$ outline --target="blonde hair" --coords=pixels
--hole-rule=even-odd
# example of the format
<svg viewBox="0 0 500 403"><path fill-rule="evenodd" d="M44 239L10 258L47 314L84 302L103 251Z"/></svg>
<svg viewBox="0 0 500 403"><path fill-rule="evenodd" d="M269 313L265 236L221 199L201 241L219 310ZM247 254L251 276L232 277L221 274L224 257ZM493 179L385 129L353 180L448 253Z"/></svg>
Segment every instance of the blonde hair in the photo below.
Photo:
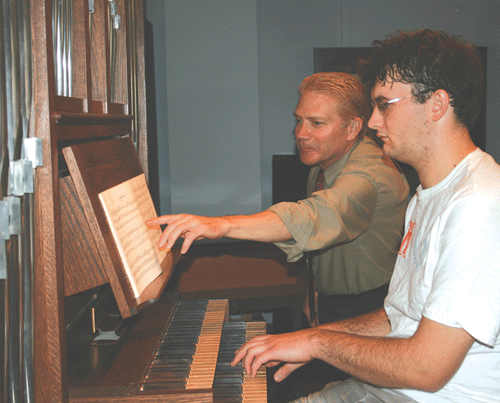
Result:
<svg viewBox="0 0 500 403"><path fill-rule="evenodd" d="M367 128L367 124L370 117L371 109L366 93L360 81L353 76L349 74L341 72L321 72L305 78L299 86L299 95L301 96L307 92L315 92L327 94L333 98L334 107L337 113L343 121L347 124L359 117L362 121L362 127L358 136L361 137L365 135Z"/></svg>

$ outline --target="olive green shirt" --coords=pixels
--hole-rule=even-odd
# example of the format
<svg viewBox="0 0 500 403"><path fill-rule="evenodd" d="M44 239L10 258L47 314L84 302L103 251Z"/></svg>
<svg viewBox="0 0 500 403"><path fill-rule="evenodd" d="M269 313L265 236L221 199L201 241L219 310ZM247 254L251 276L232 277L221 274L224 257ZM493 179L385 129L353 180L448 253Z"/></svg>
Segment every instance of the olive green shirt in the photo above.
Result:
<svg viewBox="0 0 500 403"><path fill-rule="evenodd" d="M356 294L380 287L390 280L401 240L409 191L406 179L390 158L386 157L378 145L367 136L356 142L340 160L325 170L325 189L317 192L313 192L319 167L312 167L307 184L307 198L296 203L290 202L279 203L269 208L281 218L292 235L293 240L275 244L287 254L288 261L295 261L301 258L306 251L316 251L312 257L316 291L327 295Z"/></svg>

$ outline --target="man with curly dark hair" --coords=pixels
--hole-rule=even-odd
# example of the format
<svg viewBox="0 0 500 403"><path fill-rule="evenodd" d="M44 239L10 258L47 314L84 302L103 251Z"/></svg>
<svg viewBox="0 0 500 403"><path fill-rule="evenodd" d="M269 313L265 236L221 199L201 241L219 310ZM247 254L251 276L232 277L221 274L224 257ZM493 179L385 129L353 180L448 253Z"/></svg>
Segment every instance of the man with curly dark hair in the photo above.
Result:
<svg viewBox="0 0 500 403"><path fill-rule="evenodd" d="M375 54L362 64L363 82L369 86L374 110L368 124L382 141L385 154L412 166L418 174L421 184L407 209L404 236L383 308L365 315L289 334L257 337L237 351L233 365L240 363L253 376L261 365L273 366L284 363L274 374L277 382L313 359L320 359L352 375L347 381L329 384L321 391L304 398L299 402L431 402L498 401L500 394L500 280L500 167L492 157L475 146L469 134L480 111L483 87L481 62L475 47L463 39L440 32L421 30L413 32L400 32L375 43Z"/></svg>

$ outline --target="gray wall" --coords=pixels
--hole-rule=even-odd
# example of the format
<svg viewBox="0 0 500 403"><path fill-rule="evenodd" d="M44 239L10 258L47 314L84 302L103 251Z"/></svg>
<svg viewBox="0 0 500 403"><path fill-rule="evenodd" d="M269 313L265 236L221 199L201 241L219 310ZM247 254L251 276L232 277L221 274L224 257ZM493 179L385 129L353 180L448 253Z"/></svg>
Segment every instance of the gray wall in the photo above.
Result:
<svg viewBox="0 0 500 403"><path fill-rule="evenodd" d="M147 19L153 30L154 50L160 210L161 214L186 212L206 215L245 214L259 211L271 205L272 155L294 153L292 113L298 100L297 88L303 78L313 73L313 48L370 46L371 42L399 29L408 30L423 28L440 29L467 37L477 45L488 47L488 67L486 151L500 162L500 81L496 77L500 68L500 0L494 0L188 0L145 0Z"/></svg>

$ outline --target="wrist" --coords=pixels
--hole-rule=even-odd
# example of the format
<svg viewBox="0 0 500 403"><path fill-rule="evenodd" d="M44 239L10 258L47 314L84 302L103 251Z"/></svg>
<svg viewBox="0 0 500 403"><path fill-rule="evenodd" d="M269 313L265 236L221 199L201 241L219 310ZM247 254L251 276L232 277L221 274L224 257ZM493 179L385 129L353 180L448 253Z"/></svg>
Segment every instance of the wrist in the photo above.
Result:
<svg viewBox="0 0 500 403"><path fill-rule="evenodd" d="M230 217L231 216L219 216L221 217L216 217L217 222L217 226L219 230L219 238L222 237L234 237L233 231L232 231L234 226Z"/></svg>
<svg viewBox="0 0 500 403"><path fill-rule="evenodd" d="M332 331L316 327L311 329L311 333L309 337L309 344L311 347L311 357L322 360L325 356L326 351L331 344L332 340Z"/></svg>

